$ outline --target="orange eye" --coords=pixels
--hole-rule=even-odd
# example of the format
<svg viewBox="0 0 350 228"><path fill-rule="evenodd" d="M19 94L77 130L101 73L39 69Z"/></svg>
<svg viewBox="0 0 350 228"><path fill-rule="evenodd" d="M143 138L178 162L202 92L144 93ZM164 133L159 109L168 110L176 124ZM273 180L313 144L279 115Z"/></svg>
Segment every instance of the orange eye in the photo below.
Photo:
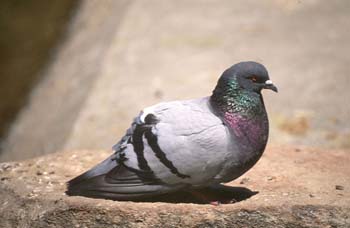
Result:
<svg viewBox="0 0 350 228"><path fill-rule="evenodd" d="M254 76L250 78L251 81L256 82L257 80L258 79Z"/></svg>

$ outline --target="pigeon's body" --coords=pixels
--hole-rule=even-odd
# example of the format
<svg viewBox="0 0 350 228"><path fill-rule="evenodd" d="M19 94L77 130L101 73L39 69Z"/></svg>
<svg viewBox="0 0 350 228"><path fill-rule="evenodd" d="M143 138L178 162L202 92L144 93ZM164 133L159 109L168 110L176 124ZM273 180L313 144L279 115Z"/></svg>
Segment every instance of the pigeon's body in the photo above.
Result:
<svg viewBox="0 0 350 228"><path fill-rule="evenodd" d="M140 118L142 115L136 118L136 123L141 123L135 127L144 125L151 125L146 131L142 143L144 147L143 154L146 162L150 168L162 182L169 184L182 184L201 185L215 181L215 176L219 171L222 164L229 153L229 135L226 128L218 117L211 112L208 100L207 98L193 100L164 103L148 108L149 113L143 114L146 117L143 123ZM127 147L125 151L125 156L129 158L123 163L133 168L139 168L143 163L138 161L132 141ZM155 118L154 123L148 120L149 115ZM159 150L151 147L156 143L161 150ZM152 144L152 137L158 140ZM216 151L217 154L211 153L207 151Z"/></svg>
<svg viewBox="0 0 350 228"><path fill-rule="evenodd" d="M235 66L225 71L211 97L182 101L177 101L161 103L145 109L135 119L125 135L113 148L115 153L103 162L84 174L68 182L68 194L102 198L110 198L120 200L131 200L174 191L181 189L199 188L233 180L240 176L252 167L261 156L265 148L268 136L268 119L260 92L250 91L244 88L244 83L233 78L241 77L238 72L234 72ZM245 69L255 76L261 68ZM263 83L268 80L267 71L263 68L265 75ZM253 62L245 62L255 66ZM263 67L259 63L258 67Z"/></svg>

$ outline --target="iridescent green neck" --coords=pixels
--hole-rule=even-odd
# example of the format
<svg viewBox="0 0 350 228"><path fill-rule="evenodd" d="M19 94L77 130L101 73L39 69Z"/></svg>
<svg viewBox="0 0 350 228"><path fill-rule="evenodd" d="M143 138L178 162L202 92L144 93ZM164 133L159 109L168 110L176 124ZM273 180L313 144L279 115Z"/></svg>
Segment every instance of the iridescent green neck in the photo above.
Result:
<svg viewBox="0 0 350 228"><path fill-rule="evenodd" d="M264 150L267 141L268 133L268 120L261 94L246 90L240 87L235 79L229 79L222 77L219 82L210 98L210 103L216 113L224 122L228 127L235 138L240 142L238 146L246 153L250 152L254 155L259 155L254 158L259 158ZM253 164L258 160L254 160Z"/></svg>
<svg viewBox="0 0 350 228"><path fill-rule="evenodd" d="M243 117L252 118L255 116L260 116L265 114L265 110L263 101L261 95L257 93L248 91L241 88L238 84L237 80L229 79L225 78L221 78L218 83L210 99L211 104L220 115L224 115L226 113L238 114Z"/></svg>

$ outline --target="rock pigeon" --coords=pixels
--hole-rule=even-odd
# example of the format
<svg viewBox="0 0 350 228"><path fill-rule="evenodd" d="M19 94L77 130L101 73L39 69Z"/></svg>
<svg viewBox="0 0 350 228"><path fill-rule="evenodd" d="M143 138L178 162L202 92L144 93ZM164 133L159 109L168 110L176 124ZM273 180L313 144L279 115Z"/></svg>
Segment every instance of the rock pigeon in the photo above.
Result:
<svg viewBox="0 0 350 228"><path fill-rule="evenodd" d="M186 189L197 189L209 186L232 181L246 172L259 160L263 153L268 139L269 123L261 91L263 89L271 89L277 93L277 89L270 79L267 70L263 65L256 62L249 61L235 64L223 72L211 96L192 100L165 102L143 109L139 115L135 118L127 132L113 148L114 152L111 156L93 168L68 182L67 194L98 198L104 198L118 200L136 200Z"/></svg>

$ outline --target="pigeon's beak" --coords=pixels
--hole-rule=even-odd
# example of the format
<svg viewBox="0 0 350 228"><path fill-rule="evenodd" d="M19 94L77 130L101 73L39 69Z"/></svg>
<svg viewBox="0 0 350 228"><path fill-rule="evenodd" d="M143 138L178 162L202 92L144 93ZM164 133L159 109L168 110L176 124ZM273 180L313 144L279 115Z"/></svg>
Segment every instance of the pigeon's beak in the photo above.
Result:
<svg viewBox="0 0 350 228"><path fill-rule="evenodd" d="M267 80L266 82L265 80L265 84L263 88L265 89L269 89L277 93L278 91L277 87L275 86L271 80Z"/></svg>

